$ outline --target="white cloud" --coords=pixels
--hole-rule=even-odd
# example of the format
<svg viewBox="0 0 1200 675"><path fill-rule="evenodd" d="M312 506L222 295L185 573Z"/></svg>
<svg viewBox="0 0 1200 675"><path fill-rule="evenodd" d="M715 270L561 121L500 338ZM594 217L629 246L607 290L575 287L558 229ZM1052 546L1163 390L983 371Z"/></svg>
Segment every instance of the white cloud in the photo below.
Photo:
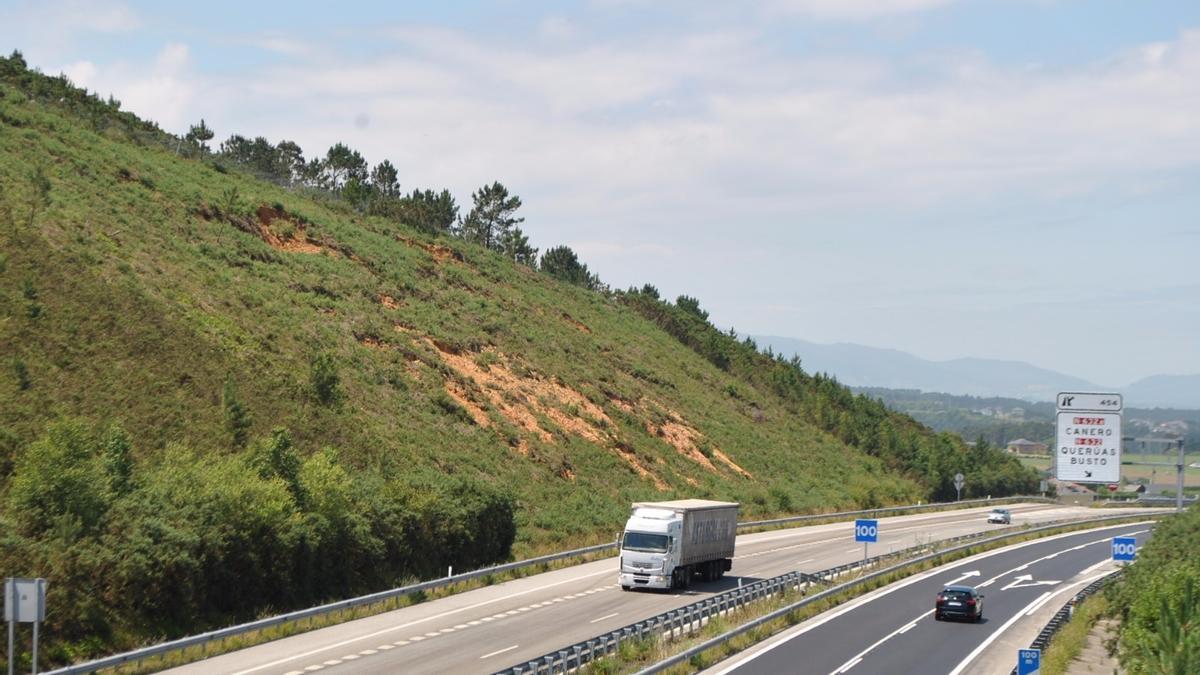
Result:
<svg viewBox="0 0 1200 675"><path fill-rule="evenodd" d="M551 41L564 41L575 37L578 32L576 26L567 18L560 16L550 16L545 18L539 23L538 32L543 39Z"/></svg>
<svg viewBox="0 0 1200 675"><path fill-rule="evenodd" d="M801 14L820 19L860 21L896 15L924 12L951 4L955 0L775 0L770 4L774 10L787 13Z"/></svg>
<svg viewBox="0 0 1200 675"><path fill-rule="evenodd" d="M270 32L245 38L244 43L258 48L267 51L288 56L309 56L314 54L314 48L312 44L301 39L287 35Z"/></svg>
<svg viewBox="0 0 1200 675"><path fill-rule="evenodd" d="M190 72L190 51L187 45L179 43L169 43L159 51L151 67L129 62L99 64L89 61L81 61L65 65L60 69L76 84L96 92L103 97L113 94L122 103L122 107L145 119L153 120L165 129L178 132L186 131L187 126L206 114L203 110L197 110L201 90L205 85Z"/></svg>

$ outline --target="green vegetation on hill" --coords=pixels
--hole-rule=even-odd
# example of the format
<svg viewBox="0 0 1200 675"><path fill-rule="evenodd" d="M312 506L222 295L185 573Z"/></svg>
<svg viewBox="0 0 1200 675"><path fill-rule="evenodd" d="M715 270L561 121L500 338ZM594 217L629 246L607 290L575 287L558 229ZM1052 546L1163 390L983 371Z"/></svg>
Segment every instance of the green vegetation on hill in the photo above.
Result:
<svg viewBox="0 0 1200 675"><path fill-rule="evenodd" d="M1028 491L1033 475L999 454L971 450L826 378L814 377L711 326L693 298L664 303L650 290L612 293L569 250L551 249L537 267L501 185L480 191L470 229L456 234L411 222L420 217L444 223L449 203L432 190L401 208L363 209L363 190L302 188L265 180L201 149L207 130L179 140L58 78L32 72L16 54L0 61L0 524L0 562L6 574L49 578L51 614L44 631L46 663L60 663L443 573L612 538L632 501L698 497L740 500L743 518L946 498L949 475L963 470L976 494Z"/></svg>
<svg viewBox="0 0 1200 675"><path fill-rule="evenodd" d="M1200 672L1200 608L1200 507L1193 506L1182 514L1161 521L1155 528L1153 537L1138 551L1137 561L1128 567L1122 579L1109 589L1110 610L1121 618L1119 653L1121 665L1132 675L1182 675Z"/></svg>

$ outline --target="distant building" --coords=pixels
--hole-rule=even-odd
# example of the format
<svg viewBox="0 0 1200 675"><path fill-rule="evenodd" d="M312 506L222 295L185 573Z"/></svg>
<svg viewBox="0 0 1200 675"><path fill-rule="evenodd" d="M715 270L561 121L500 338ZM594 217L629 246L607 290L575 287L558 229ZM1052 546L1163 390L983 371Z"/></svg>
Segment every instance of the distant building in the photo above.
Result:
<svg viewBox="0 0 1200 675"><path fill-rule="evenodd" d="M1009 453L1032 455L1041 455L1048 454L1049 447L1046 444L1027 440L1023 438L1011 441L1007 444L1006 448Z"/></svg>

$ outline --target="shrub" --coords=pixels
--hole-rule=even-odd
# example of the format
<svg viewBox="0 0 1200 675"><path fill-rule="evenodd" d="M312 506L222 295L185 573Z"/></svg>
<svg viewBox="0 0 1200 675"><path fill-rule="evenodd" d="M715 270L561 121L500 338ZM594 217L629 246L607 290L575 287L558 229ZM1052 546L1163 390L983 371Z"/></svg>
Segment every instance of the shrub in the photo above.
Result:
<svg viewBox="0 0 1200 675"><path fill-rule="evenodd" d="M310 379L316 399L323 405L330 405L336 402L340 397L339 385L340 379L336 365L331 354L324 352L318 354L311 360Z"/></svg>

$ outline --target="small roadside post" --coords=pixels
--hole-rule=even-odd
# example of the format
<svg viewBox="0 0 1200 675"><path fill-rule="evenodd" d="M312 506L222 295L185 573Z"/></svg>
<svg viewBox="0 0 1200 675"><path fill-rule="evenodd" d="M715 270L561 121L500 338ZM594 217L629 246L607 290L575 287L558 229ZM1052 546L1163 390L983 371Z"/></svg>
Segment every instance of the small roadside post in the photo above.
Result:
<svg viewBox="0 0 1200 675"><path fill-rule="evenodd" d="M1041 649L1018 649L1018 658L1017 671L1018 675L1040 675L1040 661Z"/></svg>
<svg viewBox="0 0 1200 675"><path fill-rule="evenodd" d="M878 525L877 520L871 519L859 519L855 521L855 541L864 543L864 564L867 559L868 543L877 543L878 531Z"/></svg>
<svg viewBox="0 0 1200 675"><path fill-rule="evenodd" d="M965 482L965 476L961 473L956 473L954 477L954 484L956 491L956 501L961 501L961 490Z"/></svg>
<svg viewBox="0 0 1200 675"><path fill-rule="evenodd" d="M5 618L8 622L8 674L13 675L14 669L14 645L15 623L33 623L32 656L32 674L36 675L38 671L38 647L40 622L45 620L45 594L47 582L42 578L22 578L8 577L5 582Z"/></svg>

